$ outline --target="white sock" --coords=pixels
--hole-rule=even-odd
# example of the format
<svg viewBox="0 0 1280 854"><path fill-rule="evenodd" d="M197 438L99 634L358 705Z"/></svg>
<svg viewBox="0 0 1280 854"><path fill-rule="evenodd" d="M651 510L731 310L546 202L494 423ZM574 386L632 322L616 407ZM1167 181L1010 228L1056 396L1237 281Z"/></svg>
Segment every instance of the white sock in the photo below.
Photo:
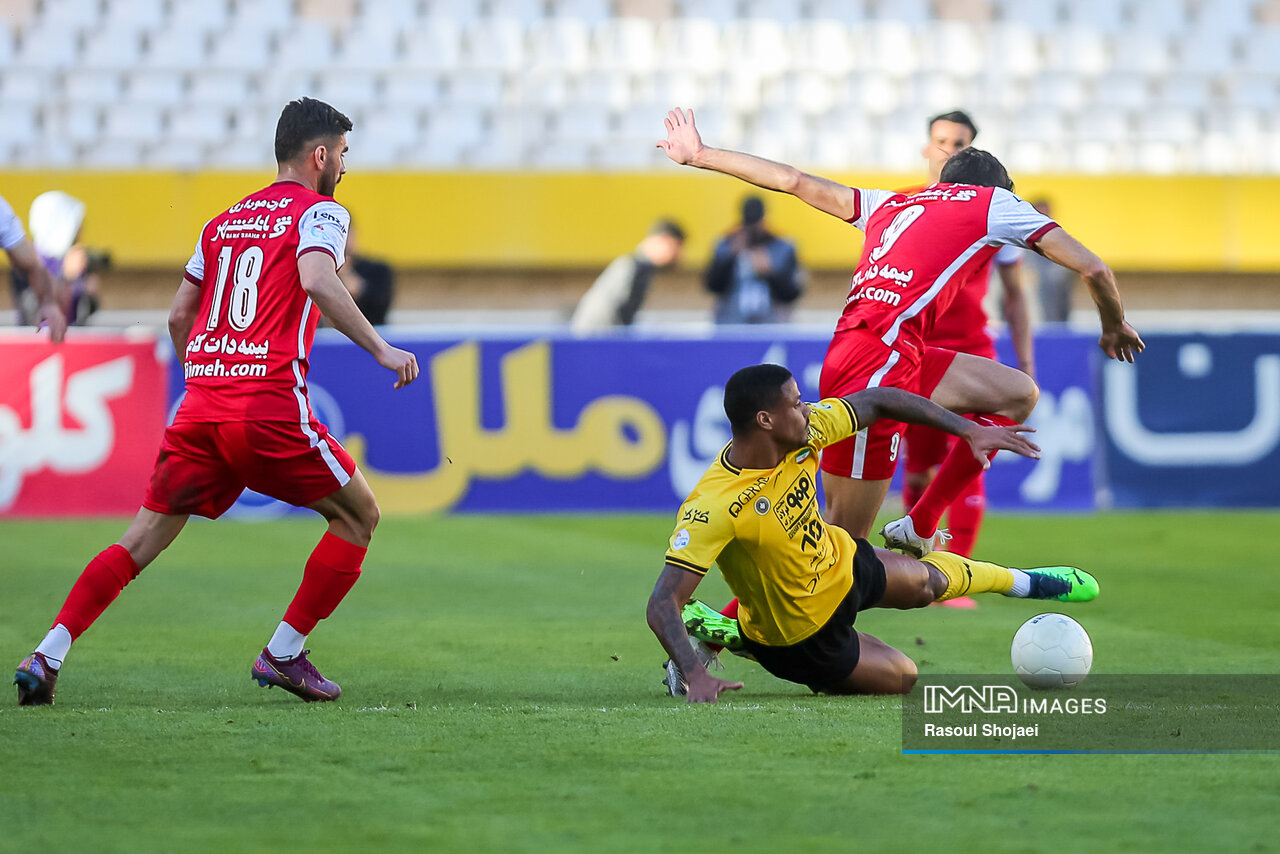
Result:
<svg viewBox="0 0 1280 854"><path fill-rule="evenodd" d="M282 620L267 645L267 651L275 658L279 660L289 660L297 656L303 651L307 636L300 633L287 623Z"/></svg>
<svg viewBox="0 0 1280 854"><path fill-rule="evenodd" d="M1009 571L1013 574L1014 580L1012 588L1004 595L1009 597L1018 598L1025 598L1029 595L1031 588L1031 578L1027 573L1021 570L1009 567Z"/></svg>
<svg viewBox="0 0 1280 854"><path fill-rule="evenodd" d="M43 654L51 666L59 670L72 644L73 640L68 629L59 622L48 632L46 636L37 647L35 651Z"/></svg>

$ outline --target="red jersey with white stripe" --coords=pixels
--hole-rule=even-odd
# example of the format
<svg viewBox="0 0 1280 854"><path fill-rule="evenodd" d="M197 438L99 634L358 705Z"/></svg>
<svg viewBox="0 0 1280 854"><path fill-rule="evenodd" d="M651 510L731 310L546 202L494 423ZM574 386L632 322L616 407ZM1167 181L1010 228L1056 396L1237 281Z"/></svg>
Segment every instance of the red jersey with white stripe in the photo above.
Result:
<svg viewBox="0 0 1280 854"><path fill-rule="evenodd" d="M950 307L960 289L968 284L979 268L985 267L1001 245L1029 247L1058 225L1014 194L1001 188L953 184L936 184L912 194L883 190L855 189L855 214L849 221L867 234L863 251L837 331L866 328L913 363L919 363L926 341L932 344L932 333L940 316Z"/></svg>
<svg viewBox="0 0 1280 854"><path fill-rule="evenodd" d="M331 255L339 268L343 265L349 213L332 199L295 182L277 182L246 197L206 224L185 271L185 278L202 289L199 311L188 341L184 362L187 391L174 422L287 421L306 424L312 421L306 383L309 355L320 313L302 288L296 260L306 252L321 251Z"/></svg>
<svg viewBox="0 0 1280 854"><path fill-rule="evenodd" d="M927 341L929 345L963 352L988 351L994 342L989 326L989 318L984 304L995 269L1020 264L1021 250L1014 246L1008 245L1002 247L959 288L950 307L939 316Z"/></svg>

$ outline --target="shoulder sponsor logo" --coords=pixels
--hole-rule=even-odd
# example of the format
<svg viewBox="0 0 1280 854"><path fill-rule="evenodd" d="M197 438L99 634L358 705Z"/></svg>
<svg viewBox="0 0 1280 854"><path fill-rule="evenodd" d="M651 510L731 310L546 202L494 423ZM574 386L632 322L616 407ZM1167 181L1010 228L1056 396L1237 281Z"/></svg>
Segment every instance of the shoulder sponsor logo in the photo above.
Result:
<svg viewBox="0 0 1280 854"><path fill-rule="evenodd" d="M754 509L758 516L766 516L769 512L771 506L768 498L763 496L762 496L754 502Z"/></svg>
<svg viewBox="0 0 1280 854"><path fill-rule="evenodd" d="M810 456L811 452L810 448L804 448L797 453L794 461L798 463L802 462Z"/></svg>
<svg viewBox="0 0 1280 854"><path fill-rule="evenodd" d="M672 539L671 545L674 550L681 550L688 546L690 539L690 535L688 530L682 528L676 532Z"/></svg>

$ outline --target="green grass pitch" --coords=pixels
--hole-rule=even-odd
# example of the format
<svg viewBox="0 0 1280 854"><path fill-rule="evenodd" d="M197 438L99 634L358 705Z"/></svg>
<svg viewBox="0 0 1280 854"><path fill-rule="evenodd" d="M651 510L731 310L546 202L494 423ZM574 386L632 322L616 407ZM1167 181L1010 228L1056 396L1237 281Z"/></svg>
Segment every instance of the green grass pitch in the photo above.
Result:
<svg viewBox="0 0 1280 854"><path fill-rule="evenodd" d="M773 679L746 661L728 660L726 674L747 684L716 706L690 707L667 698L659 684L663 654L644 623L644 604L661 565L670 516L388 518L378 532L361 582L335 615L312 635L313 659L345 688L336 704L310 705L250 681L249 668L297 585L302 563L323 529L317 521L194 523L78 643L65 667L54 708L19 709L13 696L0 707L0 850L63 851L771 851L1275 851L1280 849L1280 755L901 756L899 704L894 699L822 697ZM1066 607L1093 635L1096 673L1280 673L1280 574L1255 548L1276 517L1261 512L990 517L979 554L1016 565L1077 562L1099 576L1103 596L1092 604ZM0 523L0 648L14 665L37 641L84 562L123 530L120 521ZM978 610L868 611L858 626L910 652L926 673L1007 673L1010 636L1038 605L987 596ZM713 572L699 593L719 605L727 592Z"/></svg>

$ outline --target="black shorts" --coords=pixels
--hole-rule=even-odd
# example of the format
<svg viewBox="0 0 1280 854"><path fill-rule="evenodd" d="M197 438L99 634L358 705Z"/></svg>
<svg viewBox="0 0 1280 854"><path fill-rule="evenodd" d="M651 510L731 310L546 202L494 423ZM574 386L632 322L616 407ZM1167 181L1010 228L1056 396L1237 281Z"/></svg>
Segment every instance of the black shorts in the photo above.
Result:
<svg viewBox="0 0 1280 854"><path fill-rule="evenodd" d="M858 664L860 651L858 635L853 627L858 611L877 606L883 598L886 586L886 571L869 542L855 538L854 583L829 620L813 635L794 645L782 647L763 645L743 636L747 649L768 672L779 678L805 685L816 692L847 678Z"/></svg>

